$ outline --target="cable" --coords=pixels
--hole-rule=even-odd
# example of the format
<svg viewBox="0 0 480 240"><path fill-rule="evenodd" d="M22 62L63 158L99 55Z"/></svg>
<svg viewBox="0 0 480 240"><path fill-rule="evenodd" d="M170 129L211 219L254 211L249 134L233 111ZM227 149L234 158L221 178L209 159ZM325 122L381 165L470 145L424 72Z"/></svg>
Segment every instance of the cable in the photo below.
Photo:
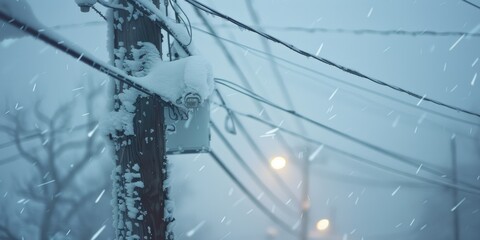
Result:
<svg viewBox="0 0 480 240"><path fill-rule="evenodd" d="M453 116L439 112L414 104L395 98L389 95L356 85L344 80L331 76L293 62L281 57L271 54L244 44L239 43L222 37L215 34L194 26L192 28L202 33L218 38L222 41L226 42L245 49L271 57L275 58L275 59L294 66L305 70L310 72L347 85L375 95L383 97L393 101L401 103L409 106L414 108L418 108L422 110L445 118L452 120L461 122L467 124L476 125L480 125L480 123L471 121L465 119L457 118ZM78 24L58 25L50 27L53 29L61 29L74 27L93 26L104 24L104 22L96 21L92 21L86 23ZM255 56L260 57L259 55L255 54ZM356 29L351 31L357 31ZM475 33L475 35L480 35Z"/></svg>
<svg viewBox="0 0 480 240"><path fill-rule="evenodd" d="M225 56L228 62L229 62L233 69L239 77L243 84L249 89L253 89L246 75L242 70L237 62L232 55L228 50L225 44L219 40L215 41L221 49ZM294 151L288 142L284 139L282 135L278 135L278 140L283 146L289 154L292 159L297 155L294 152ZM195 10L201 20L205 25L211 32L216 32L211 26L205 17L201 14L200 10L196 9ZM272 119L267 111L263 111L265 110L259 102L254 101L255 106L259 112L263 112L263 116L270 121Z"/></svg>
<svg viewBox="0 0 480 240"><path fill-rule="evenodd" d="M267 29L279 31L287 31L298 32L315 33L319 32L324 33L350 34L361 35L374 35L389 36L393 35L408 36L416 37L419 36L435 36L442 37L455 36L476 37L480 37L480 33L471 32L451 31L442 32L430 30L421 30L423 31L413 30L412 31L397 29L399 30L386 30L364 29L355 29L333 28L328 28L316 27L312 28L302 27L293 27L271 26L267 26L255 25L254 27L258 29L262 28ZM219 24L214 26L217 28L231 28L231 26L223 25L224 24Z"/></svg>
<svg viewBox="0 0 480 240"><path fill-rule="evenodd" d="M106 21L107 21L107 18L94 6L92 6L92 9Z"/></svg>
<svg viewBox="0 0 480 240"><path fill-rule="evenodd" d="M274 77L279 84L282 93L286 100L288 107L292 109L295 108L291 95L287 88L285 84L285 80L279 70L277 63L273 57L269 57L268 61L273 72ZM247 1L246 4L251 15L256 25L260 23L260 19L254 8L252 1ZM263 38L260 38L262 43L263 47L269 56L273 55L272 54L272 50L267 39ZM296 123L298 128L302 134L306 135L308 134L303 123L297 119ZM263 31L262 28L259 28L260 31Z"/></svg>
<svg viewBox="0 0 480 240"><path fill-rule="evenodd" d="M278 109L300 118L313 124L321 128L346 138L359 144L391 157L396 160L404 163L413 167L417 167L421 166L424 171L431 173L437 176L441 176L445 175L440 170L436 169L428 164L426 164L422 161L400 154L391 151L370 143L364 141L347 134L335 129L329 127L306 117L299 114L294 111L283 108L268 101L257 95L248 95L248 93L243 92L233 87L229 86L218 79L216 79L216 83L229 87L233 90L250 97L254 98L271 106ZM479 190L477 186L465 182L463 181L459 181L464 185L470 187L470 188ZM242 87L237 85L237 87Z"/></svg>
<svg viewBox="0 0 480 240"><path fill-rule="evenodd" d="M169 34L174 37L185 52L185 53L191 57L192 53L187 44L182 41L179 36L174 30L174 29L163 21L168 19L162 19L164 18L161 13L157 12L160 11L151 3L149 3L137 0L127 0L128 3L132 4L132 6L143 14L147 16L154 16L149 18L154 22L156 26L164 30Z"/></svg>
<svg viewBox="0 0 480 240"><path fill-rule="evenodd" d="M239 112L225 106L220 105L220 106L241 116L243 116L268 126L277 128L281 131L310 142L319 145L323 145L324 147L348 157L353 160L387 172L393 173L397 175L416 180L453 189L458 189L459 191L471 193L480 196L480 190L474 188L468 187L464 187L460 185L455 185L450 183L432 179L423 176L402 171L367 159L332 146L311 138L303 136L295 132L269 122L252 115Z"/></svg>
<svg viewBox="0 0 480 240"><path fill-rule="evenodd" d="M244 136L255 154L257 155L257 159L262 160L266 160L267 158L265 154L255 142L254 140L240 120L236 116L234 112L228 112L232 114L231 115L232 120L237 126L239 130ZM295 204L299 205L300 202L295 195L290 189L280 176L279 174L269 167L266 168L271 175L284 192L293 200ZM217 88L215 91L222 104L226 106L226 101L220 93Z"/></svg>
<svg viewBox="0 0 480 240"><path fill-rule="evenodd" d="M159 98L162 98L158 95L131 80L129 76L126 75L116 68L105 63L93 56L92 56L85 51L79 51L76 45L65 40L51 32L45 29L39 29L28 24L20 20L16 19L0 10L0 19L34 37L39 39L65 53L93 68L102 72L115 79L143 93Z"/></svg>
<svg viewBox="0 0 480 240"><path fill-rule="evenodd" d="M249 191L247 187L245 187L233 173L233 172L229 170L227 166L223 163L213 150L210 153L210 155L214 160L230 178L245 195L256 205L259 210L260 210L269 218L275 223L281 227L285 231L293 236L296 236L296 232L287 224L280 219L272 213Z"/></svg>
<svg viewBox="0 0 480 240"><path fill-rule="evenodd" d="M421 95L413 92L394 85L389 84L380 80L366 75L360 72L342 65L336 63L324 58L315 55L307 52L298 48L291 44L283 41L270 35L255 29L234 19L219 12L195 0L184 0L196 8L224 19L238 26L248 30L272 41L280 44L300 54L310 58L313 58L321 62L334 67L341 70L345 72L356 76L362 78L366 79L376 84L390 88L396 91L404 93L418 99L419 100L433 103L437 105L478 117L480 118L480 113L476 113L465 109L453 106L447 104L434 99L429 98L425 95Z"/></svg>
<svg viewBox="0 0 480 240"><path fill-rule="evenodd" d="M464 2L480 10L480 6L475 4L474 3L467 0L461 0Z"/></svg>
<svg viewBox="0 0 480 240"><path fill-rule="evenodd" d="M323 77L333 80L357 89L397 102L411 107L420 109L424 111L456 121L462 122L468 124L479 126L480 123L471 121L465 119L457 118L453 116L439 112L414 104L395 98L389 95L356 85L344 80L331 76L310 68L308 68L299 64L278 56L270 54L264 51L254 48L250 46L233 41L222 37L210 32L204 30L197 27L193 27L193 29L216 38L220 39L220 40L253 52L252 54L259 57L260 56L254 53L257 53L268 56L285 63L310 72Z"/></svg>
<svg viewBox="0 0 480 240"><path fill-rule="evenodd" d="M263 190L274 202L280 206L282 210L289 214L294 214L298 215L298 213L290 208L284 207L287 205L283 201L278 198L263 182L249 166L246 162L227 139L221 132L214 122L211 122L211 125L214 131L220 138L220 139L234 156L234 158L242 167L249 175L259 187L263 189Z"/></svg>
<svg viewBox="0 0 480 240"><path fill-rule="evenodd" d="M189 42L185 45L190 45L193 40L193 33L191 24L190 20L187 15L182 8L178 4L175 0L172 4L172 0L168 0L168 3L169 1L171 5L176 14L176 17L180 19L184 24L190 39L189 38ZM185 17L187 21L184 20L180 15L179 10Z"/></svg>
<svg viewBox="0 0 480 240"><path fill-rule="evenodd" d="M340 131L327 126L294 111L282 107L265 99L257 94L253 93L246 92L246 89L238 90L242 87L223 79L215 78L216 83L227 87L239 93L257 100L277 109L302 119L316 126L343 137L359 144L366 147L401 161L409 165L416 167L422 165L424 170L428 171L438 176L444 175L443 172L423 162L398 153L396 153L381 147L362 140Z"/></svg>

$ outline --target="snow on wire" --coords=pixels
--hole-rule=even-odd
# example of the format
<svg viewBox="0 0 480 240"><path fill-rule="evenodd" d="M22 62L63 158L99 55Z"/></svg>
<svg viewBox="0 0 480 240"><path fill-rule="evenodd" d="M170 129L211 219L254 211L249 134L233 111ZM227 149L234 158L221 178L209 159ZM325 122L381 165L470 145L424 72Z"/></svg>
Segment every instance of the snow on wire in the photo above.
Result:
<svg viewBox="0 0 480 240"><path fill-rule="evenodd" d="M452 189L456 189L463 192L469 193L480 196L480 190L473 188L470 186L464 186L430 178L407 172L382 164L349 152L333 146L312 138L302 135L292 130L290 130L284 127L280 127L276 124L262 119L256 116L250 114L244 113L238 111L221 104L213 103L229 111L233 114L248 118L267 126L277 128L281 131L293 136L304 140L308 142L323 146L325 148L341 154L353 160L364 164L374 168L388 172L411 179L439 186L446 187Z"/></svg>
<svg viewBox="0 0 480 240"><path fill-rule="evenodd" d="M480 113L473 112L468 110L450 105L437 100L426 97L423 95L402 88L394 85L392 85L380 80L366 75L360 72L342 65L336 63L330 60L315 55L298 48L291 44L281 40L266 33L258 30L230 17L219 12L195 0L184 0L193 6L198 9L207 13L217 16L234 24L244 29L248 30L261 36L271 41L282 45L306 57L313 58L321 62L339 69L345 72L356 76L362 78L366 79L376 84L384 86L392 89L396 91L404 93L420 100L423 98L423 101L430 102L437 105L457 111L472 115L480 118Z"/></svg>
<svg viewBox="0 0 480 240"><path fill-rule="evenodd" d="M389 156L406 164L416 167L422 164L425 170L435 175L440 176L445 175L442 171L437 169L432 166L428 166L423 162L414 158L398 153L389 150L377 145L370 143L346 133L325 125L319 122L305 116L291 109L287 109L264 98L253 92L225 79L215 78L215 83L222 85L235 91L241 94L259 101L272 107L285 112L301 119L321 128L350 140L368 148L386 155ZM480 193L480 189L473 185L464 182L460 182L464 185L472 189L475 189L475 192Z"/></svg>
<svg viewBox="0 0 480 240"><path fill-rule="evenodd" d="M213 77L210 64L200 56L193 56L172 62L168 62L156 61L151 69L152 73L144 77L132 77L127 75L119 69L104 62L80 48L73 43L56 34L55 32L49 30L35 19L18 19L11 13L18 13L15 7L23 7L20 5L12 4L7 6L6 10L0 9L0 20L4 21L5 26L12 26L39 39L73 57L80 61L141 92L167 101L175 104L177 99L181 97L188 91L198 93L201 97L202 101L209 97L213 91ZM19 37L16 31L12 37Z"/></svg>

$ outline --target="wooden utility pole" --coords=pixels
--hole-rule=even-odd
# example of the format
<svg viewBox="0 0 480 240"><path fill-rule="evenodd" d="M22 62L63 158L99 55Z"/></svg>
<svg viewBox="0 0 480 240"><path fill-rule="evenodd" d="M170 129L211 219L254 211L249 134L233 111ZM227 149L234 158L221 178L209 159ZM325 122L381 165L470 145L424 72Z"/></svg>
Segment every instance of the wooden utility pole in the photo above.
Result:
<svg viewBox="0 0 480 240"><path fill-rule="evenodd" d="M114 223L116 230L116 239L143 239L161 240L172 239L172 233L168 231L167 225L174 219L165 219L165 204L168 199L168 188L164 188L163 183L167 176L166 166L164 116L164 102L155 97L140 95L136 91L121 83L116 81L114 93L114 112L122 119L123 129L116 129L116 134L112 134L116 156L116 168L112 176L114 183L113 197L114 217ZM126 71L130 75L142 76L147 74L149 70L148 61L149 54L155 53L150 46L154 46L158 52L157 57L161 59L162 43L161 31L147 16L122 9L113 9L112 12L110 29L113 29L113 49L110 49L114 55L114 62L115 66ZM142 65L135 67L129 66L129 61L135 61ZM118 0L118 4L122 6L128 6L126 0ZM153 0L154 4L161 9L160 0ZM133 115L133 120L127 118Z"/></svg>
<svg viewBox="0 0 480 240"><path fill-rule="evenodd" d="M310 209L309 188L310 175L309 173L310 163L307 155L309 152L307 147L300 157L302 164L302 197L301 201L302 218L301 225L300 240L307 240L309 233L309 213Z"/></svg>
<svg viewBox="0 0 480 240"><path fill-rule="evenodd" d="M456 187L458 182L457 177L457 165L456 142L456 138L457 137L453 136L450 141L451 145L452 163L452 182ZM453 212L453 224L454 240L458 240L460 239L459 220L459 209L455 209ZM457 188L453 188L453 205L459 204L458 203L458 192Z"/></svg>

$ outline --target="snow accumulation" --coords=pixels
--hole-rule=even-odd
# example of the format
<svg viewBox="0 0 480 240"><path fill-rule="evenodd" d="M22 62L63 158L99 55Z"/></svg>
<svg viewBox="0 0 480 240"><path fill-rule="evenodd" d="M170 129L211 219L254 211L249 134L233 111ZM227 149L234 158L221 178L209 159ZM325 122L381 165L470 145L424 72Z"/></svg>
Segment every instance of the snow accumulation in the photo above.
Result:
<svg viewBox="0 0 480 240"><path fill-rule="evenodd" d="M34 15L32 10L28 3L24 0L0 0L0 10L1 12L10 16L13 18L23 22L32 26L42 28L40 24ZM0 41L7 39L12 39L27 36L23 31L17 29L17 28L13 27L9 24L0 20Z"/></svg>
<svg viewBox="0 0 480 240"><path fill-rule="evenodd" d="M197 53L194 48L194 47L189 44L190 40L190 36L187 31L184 24L178 23L174 21L170 18L166 16L166 14L158 9L151 1L145 0L135 0L151 12L155 14L148 17L154 21L159 21L163 23L163 24L169 31L178 42L187 47L190 52L195 55Z"/></svg>
<svg viewBox="0 0 480 240"><path fill-rule="evenodd" d="M197 93L203 101L208 98L212 93L214 89L212 67L202 56L191 56L175 61L169 62L157 61L152 67L150 72L147 76L132 79L137 83L158 94L165 100L176 104L178 99L182 99L189 93Z"/></svg>

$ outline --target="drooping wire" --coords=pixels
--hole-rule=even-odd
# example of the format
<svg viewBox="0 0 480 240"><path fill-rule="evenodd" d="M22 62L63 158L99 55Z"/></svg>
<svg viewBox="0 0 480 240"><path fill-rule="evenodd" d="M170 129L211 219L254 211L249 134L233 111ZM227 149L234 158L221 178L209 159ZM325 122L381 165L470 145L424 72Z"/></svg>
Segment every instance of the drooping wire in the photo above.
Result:
<svg viewBox="0 0 480 240"><path fill-rule="evenodd" d="M216 134L228 149L233 155L235 159L249 175L253 180L265 193L268 197L280 207L280 209L285 211L285 213L298 215L298 212L290 208L286 207L286 204L277 196L272 191L249 166L246 161L242 158L241 154L237 151L220 130L213 121L210 125Z"/></svg>
<svg viewBox="0 0 480 240"><path fill-rule="evenodd" d="M440 106L471 115L475 116L480 118L480 113L478 113L468 110L459 107L453 106L417 93L405 89L385 82L381 80L368 76L358 71L342 65L336 63L332 61L322 57L320 57L300 49L291 44L281 40L266 33L253 28L247 25L217 11L195 0L184 0L189 3L196 8L200 10L219 17L228 21L240 27L248 30L272 41L280 44L295 52L307 57L315 59L321 62L334 67L341 70L345 72L370 81L376 84L387 87L396 91L404 93L419 100L433 103Z"/></svg>
<svg viewBox="0 0 480 240"><path fill-rule="evenodd" d="M286 128L262 119L257 117L250 114L243 113L223 105L214 103L219 106L238 115L251 119L255 121L263 124L267 126L277 128L281 131L293 136L318 145L323 145L325 148L341 154L350 158L356 161L384 171L388 172L411 179L413 179L432 184L459 190L459 191L471 193L480 196L480 190L471 186L464 187L464 186L452 184L452 183L436 180L419 175L402 171L365 158L325 143L309 137L304 136Z"/></svg>
<svg viewBox="0 0 480 240"><path fill-rule="evenodd" d="M218 40L216 42L220 48L224 55L226 59L237 75L243 84L249 89L253 89L248 77L246 75L244 71L240 68L240 64L236 61L232 54L227 47L222 41ZM279 134L277 139L281 144L283 148L287 151L291 158L296 158L297 155L293 149L290 143L285 140L281 134ZM211 32L216 32L205 17L200 10L196 9L195 10L201 20ZM258 111L263 113L263 116L267 119L272 119L268 111L264 111L264 109L260 103L254 100L253 102Z"/></svg>
<svg viewBox="0 0 480 240"><path fill-rule="evenodd" d="M224 38L216 34L209 32L197 27L193 26L191 28L200 32L214 37L238 47L242 48L246 50L252 51L255 56L261 56L254 54L257 53L273 57L275 59L285 63L302 69L310 72L342 83L355 88L386 98L399 103L407 105L411 107L418 108L424 111L446 118L452 120L461 122L467 124L476 125L480 123L467 120L468 119L457 118L453 116L432 110L433 109L426 108L421 105L417 105L412 103L406 102L383 93L379 92L353 84L345 80L340 79L320 72L316 70L312 69L278 56L274 55L268 55L268 53L250 46ZM105 23L98 21L85 22L87 23L77 24L58 25L50 27L53 29L61 29L78 27L89 26L95 26L100 25Z"/></svg>
<svg viewBox="0 0 480 240"><path fill-rule="evenodd" d="M266 207L249 191L247 187L240 182L240 181L233 173L223 162L213 150L210 151L210 155L213 159L220 167L230 178L237 186L257 207L261 211L271 220L275 223L285 231L295 237L297 234L290 226L280 219L275 215Z"/></svg>
<svg viewBox="0 0 480 240"><path fill-rule="evenodd" d="M278 84L282 93L283 97L284 97L289 108L295 108L295 106L290 93L286 86L286 82L283 76L280 72L278 65L276 61L273 57L269 57L268 61L272 70L274 78ZM247 1L246 4L252 18L255 24L260 24L261 21L259 16L253 5L253 1ZM271 56L272 50L269 44L270 43L267 39L259 37L262 43L263 48L268 54L268 56ZM303 123L298 119L297 119L296 123L299 130L302 134L307 135L307 131ZM263 30L260 27L259 30Z"/></svg>
<svg viewBox="0 0 480 240"><path fill-rule="evenodd" d="M228 112L233 122L238 128L240 133L242 133L253 151L257 156L257 160L264 164L267 157L260 147L255 142L252 136L248 132L246 128L233 112ZM293 193L285 182L280 176L280 175L271 168L267 166L266 168L268 172L273 178L284 192L286 193L295 204L299 205L300 201L296 197L294 193ZM218 89L215 90L217 96L223 105L227 106L226 101Z"/></svg>
<svg viewBox="0 0 480 240"><path fill-rule="evenodd" d="M393 152L389 150L365 141L340 131L327 126L319 122L313 120L292 110L287 109L272 102L246 89L239 85L234 83L227 80L215 78L216 84L220 84L225 86L248 97L250 97L262 102L275 108L288 113L294 116L304 120L316 126L343 137L355 142L366 147L391 157L396 160L404 163L414 167L422 166L422 169L427 172L431 173L437 176L447 176L441 172L443 171L437 169L429 164L427 164L420 160L401 154ZM471 184L464 181L460 181L460 183L473 189L480 189L476 186ZM234 85L229 87L229 84Z"/></svg>
<svg viewBox="0 0 480 240"><path fill-rule="evenodd" d="M161 16L157 16L156 11L159 9L151 9L155 7L152 3L139 1L137 0L127 0L128 3L132 4L132 6L143 14L149 16L156 16L158 17L152 19L153 23L159 28L163 29L164 30L175 38L185 53L190 56L192 54L187 44L183 42L182 41L179 36L169 25L162 21L161 20Z"/></svg>
<svg viewBox="0 0 480 240"><path fill-rule="evenodd" d="M430 113L452 120L457 121L464 123L478 126L480 123L471 121L465 119L459 118L446 114L432 110L433 109L426 108L420 105L418 107L416 104L410 103L376 91L363 87L354 84L345 80L340 79L318 71L304 66L281 57L274 55L269 54L266 52L250 46L222 37L210 32L194 26L193 29L203 33L219 39L223 41L252 52L253 55L260 56L256 54L256 53L272 57L282 62L296 67L307 71L320 76L333 80L357 89L397 102L412 107L417 108Z"/></svg>
<svg viewBox="0 0 480 240"><path fill-rule="evenodd" d="M185 45L190 45L193 40L193 35L192 26L190 20L187 15L181 7L177 2L176 0L168 0L176 14L176 18L177 16L185 26L187 33L189 36L189 42ZM181 15L182 15L185 17L186 21L185 21Z"/></svg>
<svg viewBox="0 0 480 240"><path fill-rule="evenodd" d="M404 163L414 167L423 166L422 169L433 174L437 176L441 176L445 175L442 171L430 165L418 160L404 155L399 153L396 153L384 148L365 141L333 128L325 125L312 119L300 114L293 110L287 109L272 102L267 100L260 96L245 89L240 86L230 82L223 79L215 78L216 83L227 87L241 94L259 101L264 103L272 107L285 112L301 119L321 128L350 140L368 148L384 154ZM467 183L463 183L463 184L473 188L478 189L477 187Z"/></svg>

